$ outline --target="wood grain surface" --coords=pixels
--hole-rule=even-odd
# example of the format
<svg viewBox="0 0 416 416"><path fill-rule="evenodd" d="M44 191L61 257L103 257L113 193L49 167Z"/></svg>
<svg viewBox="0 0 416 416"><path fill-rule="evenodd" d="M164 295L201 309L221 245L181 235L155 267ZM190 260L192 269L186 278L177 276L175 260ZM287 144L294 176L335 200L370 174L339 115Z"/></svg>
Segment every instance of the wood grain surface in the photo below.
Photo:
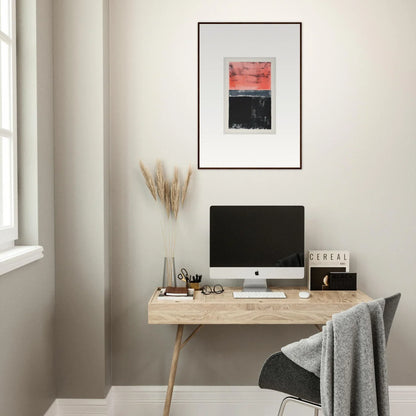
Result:
<svg viewBox="0 0 416 416"><path fill-rule="evenodd" d="M220 294L203 295L200 291L196 291L194 301L158 301L157 297L161 288L157 288L153 294L148 304L148 324L155 324L292 324L325 324L335 313L343 311L357 304L373 300L361 291L313 291L309 299L301 299L298 295L300 290L308 290L304 288L271 288L277 291L285 291L287 299L233 299L233 291L241 290L241 288L225 288L224 293Z"/></svg>

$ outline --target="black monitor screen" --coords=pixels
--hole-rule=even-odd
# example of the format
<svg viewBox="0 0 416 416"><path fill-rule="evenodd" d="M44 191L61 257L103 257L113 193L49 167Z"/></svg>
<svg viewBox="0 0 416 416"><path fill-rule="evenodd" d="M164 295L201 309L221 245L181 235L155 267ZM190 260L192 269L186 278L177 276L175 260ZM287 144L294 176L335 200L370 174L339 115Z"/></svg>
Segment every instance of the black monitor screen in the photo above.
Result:
<svg viewBox="0 0 416 416"><path fill-rule="evenodd" d="M304 265L304 206L211 206L210 211L210 267L299 267Z"/></svg>

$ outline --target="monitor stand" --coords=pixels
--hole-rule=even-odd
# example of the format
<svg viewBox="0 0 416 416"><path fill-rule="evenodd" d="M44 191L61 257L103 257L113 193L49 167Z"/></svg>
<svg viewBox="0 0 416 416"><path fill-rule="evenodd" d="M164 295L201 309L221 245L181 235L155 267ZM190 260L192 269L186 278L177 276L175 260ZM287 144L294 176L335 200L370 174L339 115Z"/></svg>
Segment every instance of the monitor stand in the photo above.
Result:
<svg viewBox="0 0 416 416"><path fill-rule="evenodd" d="M267 287L267 280L265 279L244 279L243 287L243 291L252 292L266 292L270 291Z"/></svg>

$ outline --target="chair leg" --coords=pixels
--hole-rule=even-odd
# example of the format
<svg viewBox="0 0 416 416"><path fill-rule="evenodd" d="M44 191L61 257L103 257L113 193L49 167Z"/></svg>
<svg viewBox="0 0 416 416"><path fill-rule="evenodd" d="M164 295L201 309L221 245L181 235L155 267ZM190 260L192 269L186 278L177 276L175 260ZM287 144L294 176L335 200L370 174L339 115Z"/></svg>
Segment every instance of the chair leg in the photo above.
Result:
<svg viewBox="0 0 416 416"><path fill-rule="evenodd" d="M283 416L284 411L287 403L290 401L296 402L306 406L311 407L314 409L314 416L318 416L321 406L318 404L306 401L295 397L289 396L283 399L280 406L279 411L277 416Z"/></svg>
<svg viewBox="0 0 416 416"><path fill-rule="evenodd" d="M283 399L280 406L279 411L277 416L283 416L283 413L285 408L288 401L290 401L291 397L287 397Z"/></svg>

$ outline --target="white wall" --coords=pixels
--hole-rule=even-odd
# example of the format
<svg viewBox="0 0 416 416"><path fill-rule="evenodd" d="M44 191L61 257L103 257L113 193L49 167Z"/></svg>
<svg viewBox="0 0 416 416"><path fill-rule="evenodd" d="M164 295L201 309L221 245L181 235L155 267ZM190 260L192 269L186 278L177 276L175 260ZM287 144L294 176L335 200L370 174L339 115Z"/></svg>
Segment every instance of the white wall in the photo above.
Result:
<svg viewBox="0 0 416 416"><path fill-rule="evenodd" d="M150 164L160 157L171 169L175 164L184 167L197 161L197 21L302 21L303 28L303 169L299 171L198 171L193 179L188 202L180 221L176 256L178 266L185 265L193 271L208 276L208 209L211 204L303 204L306 209L306 248L346 249L351 251L353 271L358 272L360 288L375 298L401 291L403 295L389 345L390 384L416 384L415 367L416 333L413 329L416 310L416 259L414 255L416 231L416 136L415 112L416 80L416 26L416 2L400 0L302 1L267 0L256 4L248 0L238 2L183 0L172 1L110 0L110 58L112 165L112 304L113 385L157 385L166 383L175 328L147 325L147 301L154 288L162 282L163 255L158 213L139 173L138 162L141 158ZM178 383L189 385L256 384L259 371L266 356L289 342L313 333L311 327L205 327L187 347L178 370Z"/></svg>

